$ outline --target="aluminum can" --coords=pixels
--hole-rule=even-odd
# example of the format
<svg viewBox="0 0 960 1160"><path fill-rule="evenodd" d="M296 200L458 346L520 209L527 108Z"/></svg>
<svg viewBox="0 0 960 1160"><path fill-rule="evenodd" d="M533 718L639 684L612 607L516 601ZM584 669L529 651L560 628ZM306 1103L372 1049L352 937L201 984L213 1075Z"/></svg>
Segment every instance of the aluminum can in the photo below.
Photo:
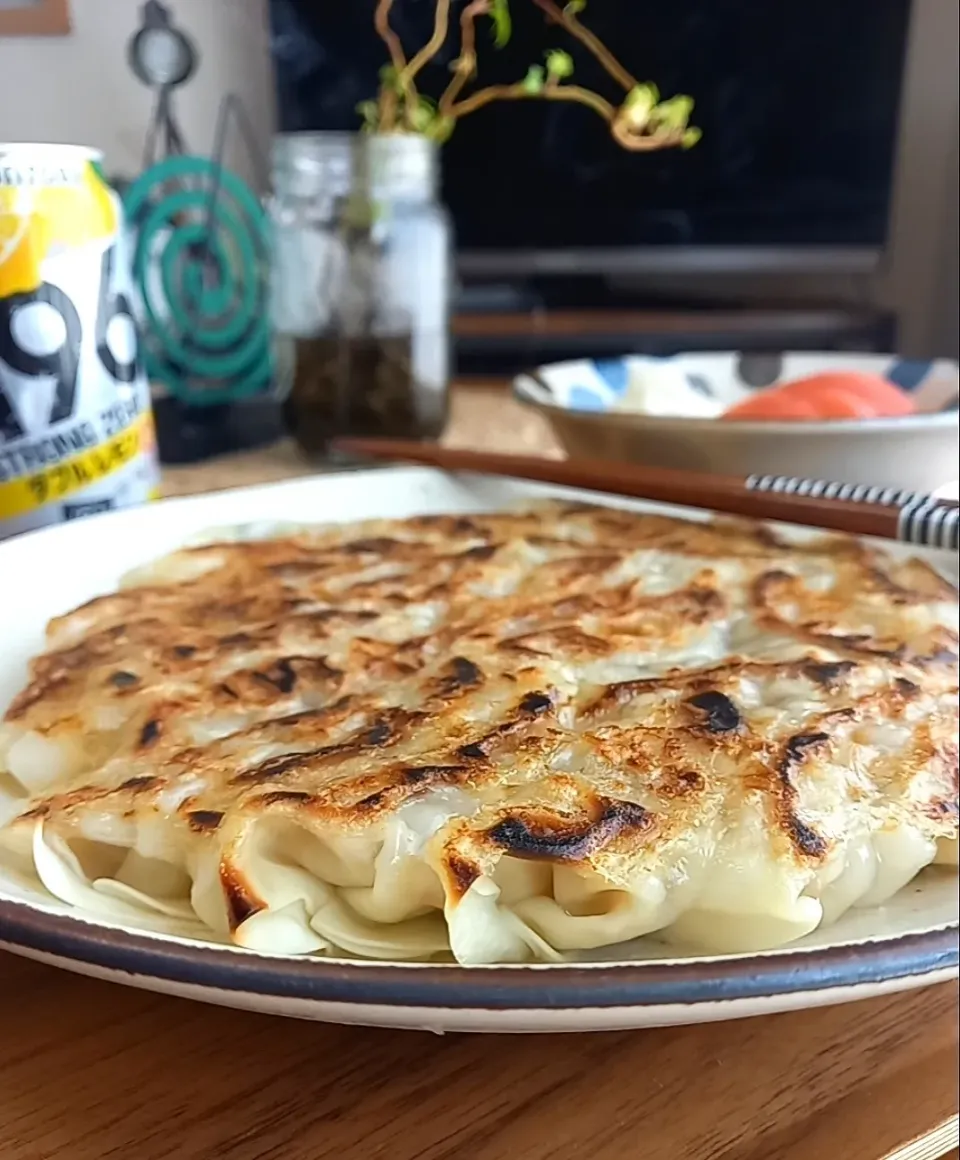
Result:
<svg viewBox="0 0 960 1160"><path fill-rule="evenodd" d="M159 470L149 388L143 365L121 200L104 177L100 153L78 146L0 143L0 538L92 514L145 503L158 495Z"/></svg>

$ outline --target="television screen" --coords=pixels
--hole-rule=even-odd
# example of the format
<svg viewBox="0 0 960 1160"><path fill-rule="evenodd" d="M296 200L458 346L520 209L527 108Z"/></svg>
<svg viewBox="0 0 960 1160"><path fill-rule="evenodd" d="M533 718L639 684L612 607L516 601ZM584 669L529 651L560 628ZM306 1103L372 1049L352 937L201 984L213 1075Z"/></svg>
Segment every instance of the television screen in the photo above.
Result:
<svg viewBox="0 0 960 1160"><path fill-rule="evenodd" d="M459 248L473 252L641 247L881 247L885 242L910 3L906 0L590 0L580 17L637 80L655 82L664 96L686 92L697 100L693 120L704 132L692 151L626 152L614 142L603 119L581 105L541 100L496 102L462 119L443 151L443 195L454 216ZM374 0L270 0L281 129L285 131L356 128L358 103L374 95L387 50L373 28ZM623 92L585 48L551 23L531 0L510 0L513 28L509 44L497 49L487 20L478 25L479 86L515 82L551 48L563 48L574 58L574 80L618 103ZM425 43L432 28L435 0L394 0L390 21L410 54ZM435 98L448 82L459 45L457 18L464 4L455 0L447 44L418 78L423 91Z"/></svg>

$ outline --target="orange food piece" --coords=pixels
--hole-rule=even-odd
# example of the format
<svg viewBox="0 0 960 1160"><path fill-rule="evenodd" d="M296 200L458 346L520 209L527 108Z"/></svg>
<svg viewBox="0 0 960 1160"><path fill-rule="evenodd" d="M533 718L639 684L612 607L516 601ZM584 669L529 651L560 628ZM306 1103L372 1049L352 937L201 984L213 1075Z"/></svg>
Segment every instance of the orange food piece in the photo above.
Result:
<svg viewBox="0 0 960 1160"><path fill-rule="evenodd" d="M838 371L817 374L776 386L751 396L727 410L720 418L727 420L806 420L875 418L904 416L915 413L913 401L907 394L881 376L864 372Z"/></svg>

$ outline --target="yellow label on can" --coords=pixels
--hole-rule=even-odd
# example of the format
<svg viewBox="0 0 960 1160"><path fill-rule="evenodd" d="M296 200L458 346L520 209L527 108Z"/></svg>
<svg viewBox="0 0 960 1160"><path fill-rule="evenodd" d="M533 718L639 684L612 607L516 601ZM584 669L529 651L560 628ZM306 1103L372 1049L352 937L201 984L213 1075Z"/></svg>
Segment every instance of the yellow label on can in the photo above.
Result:
<svg viewBox="0 0 960 1160"><path fill-rule="evenodd" d="M73 147L0 144L0 537L59 521L148 501L155 495L159 476L150 404L134 312L134 290L125 249L122 206L89 151Z"/></svg>
<svg viewBox="0 0 960 1160"><path fill-rule="evenodd" d="M0 484L0 519L9 519L23 515L48 503L65 500L114 474L135 460L138 455L153 445L153 429L152 414L147 412L111 439L79 454L36 472Z"/></svg>

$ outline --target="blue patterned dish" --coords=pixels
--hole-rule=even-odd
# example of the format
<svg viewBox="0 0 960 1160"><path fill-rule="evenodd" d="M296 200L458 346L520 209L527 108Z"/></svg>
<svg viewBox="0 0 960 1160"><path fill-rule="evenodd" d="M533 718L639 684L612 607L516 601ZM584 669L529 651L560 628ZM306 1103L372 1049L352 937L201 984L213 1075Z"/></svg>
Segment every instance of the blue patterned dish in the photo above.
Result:
<svg viewBox="0 0 960 1160"><path fill-rule="evenodd" d="M925 414L958 407L960 388L957 364L948 360L925 361L900 359L895 356L839 353L791 353L767 355L746 355L734 351L673 356L665 359L642 356L597 360L574 360L545 365L514 380L515 392L525 401L550 404L574 411L607 412L615 409L628 390L632 379L649 367L675 367L695 391L713 399L726 408L759 389L828 370L862 371L879 374L914 396L918 410Z"/></svg>
<svg viewBox="0 0 960 1160"><path fill-rule="evenodd" d="M514 379L515 397L542 413L569 454L580 457L614 459L732 475L791 474L856 483L891 485L931 491L958 479L958 402L960 398L960 371L951 360L917 361L876 354L794 352L752 355L734 351L678 355L666 360L637 355L605 360L574 360L545 365ZM903 418L805 422L771 421L719 421L714 417L686 417L681 414L648 413L627 409L628 391L652 371L674 387L679 397L693 392L722 411L759 389L827 370L858 371L881 374L913 396L919 413Z"/></svg>

